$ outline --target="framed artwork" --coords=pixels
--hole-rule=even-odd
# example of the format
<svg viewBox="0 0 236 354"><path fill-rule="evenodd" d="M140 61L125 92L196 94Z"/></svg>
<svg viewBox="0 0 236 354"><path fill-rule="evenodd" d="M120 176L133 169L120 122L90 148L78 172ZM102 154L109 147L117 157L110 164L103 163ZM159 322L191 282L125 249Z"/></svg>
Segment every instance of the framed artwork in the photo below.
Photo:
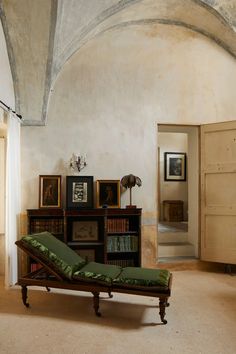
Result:
<svg viewBox="0 0 236 354"><path fill-rule="evenodd" d="M66 204L68 209L85 208L90 209L88 208L93 208L93 176L67 176L66 179Z"/></svg>
<svg viewBox="0 0 236 354"><path fill-rule="evenodd" d="M39 208L61 208L61 176L59 175L40 175L39 178Z"/></svg>
<svg viewBox="0 0 236 354"><path fill-rule="evenodd" d="M167 181L186 181L186 153L170 152L165 152L164 155L164 180Z"/></svg>
<svg viewBox="0 0 236 354"><path fill-rule="evenodd" d="M105 207L114 208L120 208L120 180L97 180L96 183L96 204L97 208Z"/></svg>
<svg viewBox="0 0 236 354"><path fill-rule="evenodd" d="M95 261L95 249L77 249L76 252L77 253L88 262Z"/></svg>
<svg viewBox="0 0 236 354"><path fill-rule="evenodd" d="M72 231L72 241L84 241L88 242L89 241L97 241L98 239L98 222L96 221L86 221L80 220L82 221L75 221L73 222Z"/></svg>

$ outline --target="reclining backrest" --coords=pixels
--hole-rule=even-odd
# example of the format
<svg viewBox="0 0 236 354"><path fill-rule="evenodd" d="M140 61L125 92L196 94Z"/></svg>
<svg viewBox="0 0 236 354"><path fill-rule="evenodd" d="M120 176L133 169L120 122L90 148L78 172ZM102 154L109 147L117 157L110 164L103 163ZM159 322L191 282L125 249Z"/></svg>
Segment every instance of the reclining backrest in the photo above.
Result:
<svg viewBox="0 0 236 354"><path fill-rule="evenodd" d="M74 272L78 270L83 267L86 263L86 261L64 243L59 240L48 232L44 232L25 236L20 240L31 252L45 263L52 266L54 270L58 271L58 273L69 279L71 279Z"/></svg>

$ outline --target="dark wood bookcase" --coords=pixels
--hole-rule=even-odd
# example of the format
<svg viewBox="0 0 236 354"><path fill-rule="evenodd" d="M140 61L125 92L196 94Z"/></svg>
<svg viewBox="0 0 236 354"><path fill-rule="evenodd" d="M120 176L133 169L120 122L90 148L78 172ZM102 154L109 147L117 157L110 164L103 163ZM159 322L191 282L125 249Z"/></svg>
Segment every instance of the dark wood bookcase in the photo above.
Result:
<svg viewBox="0 0 236 354"><path fill-rule="evenodd" d="M72 210L52 209L31 209L27 210L28 222L28 233L30 234L44 231L48 231L64 242L70 247L87 260L110 264L118 265L123 267L132 266L141 266L141 209L137 208L118 209L100 208L96 209L76 209ZM37 266L33 261L30 261L31 270L35 270Z"/></svg>

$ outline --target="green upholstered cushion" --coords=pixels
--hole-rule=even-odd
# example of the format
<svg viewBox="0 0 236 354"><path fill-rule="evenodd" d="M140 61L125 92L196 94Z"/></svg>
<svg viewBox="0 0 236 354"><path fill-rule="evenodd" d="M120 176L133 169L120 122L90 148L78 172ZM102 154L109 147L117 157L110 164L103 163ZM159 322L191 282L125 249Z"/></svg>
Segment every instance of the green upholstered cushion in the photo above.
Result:
<svg viewBox="0 0 236 354"><path fill-rule="evenodd" d="M151 287L168 287L169 277L170 279L170 273L168 270L162 269L153 269L133 267L125 267L127 268L123 268L122 272L120 274L117 278L113 280L114 285L119 285L117 284L125 285Z"/></svg>
<svg viewBox="0 0 236 354"><path fill-rule="evenodd" d="M108 285L111 285L113 280L114 279L120 275L122 268L118 266L114 265L110 265L93 262L89 262L89 263L84 266L84 267L77 271L73 274L73 279L78 280L90 280L94 282L100 283L104 283Z"/></svg>
<svg viewBox="0 0 236 354"><path fill-rule="evenodd" d="M37 255L42 255L49 263L51 262L55 268L67 278L71 279L74 272L81 268L86 264L85 260L81 257L64 243L59 240L48 232L43 232L36 234L28 235L23 237L22 241L28 245L33 252L34 248L37 252Z"/></svg>

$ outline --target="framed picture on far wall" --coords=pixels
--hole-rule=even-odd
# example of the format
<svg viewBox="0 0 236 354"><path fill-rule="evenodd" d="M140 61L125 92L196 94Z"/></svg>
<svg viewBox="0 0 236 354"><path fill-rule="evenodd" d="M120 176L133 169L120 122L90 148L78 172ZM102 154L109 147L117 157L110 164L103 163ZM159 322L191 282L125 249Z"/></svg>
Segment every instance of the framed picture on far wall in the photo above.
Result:
<svg viewBox="0 0 236 354"><path fill-rule="evenodd" d="M120 180L97 180L96 183L96 200L97 208L105 207L112 208L120 208Z"/></svg>
<svg viewBox="0 0 236 354"><path fill-rule="evenodd" d="M165 152L164 155L164 180L167 181L186 181L186 153L174 152Z"/></svg>
<svg viewBox="0 0 236 354"><path fill-rule="evenodd" d="M61 176L59 175L40 175L39 178L39 208L61 208Z"/></svg>
<svg viewBox="0 0 236 354"><path fill-rule="evenodd" d="M93 176L67 176L66 179L66 204L68 209L85 208L93 208Z"/></svg>

